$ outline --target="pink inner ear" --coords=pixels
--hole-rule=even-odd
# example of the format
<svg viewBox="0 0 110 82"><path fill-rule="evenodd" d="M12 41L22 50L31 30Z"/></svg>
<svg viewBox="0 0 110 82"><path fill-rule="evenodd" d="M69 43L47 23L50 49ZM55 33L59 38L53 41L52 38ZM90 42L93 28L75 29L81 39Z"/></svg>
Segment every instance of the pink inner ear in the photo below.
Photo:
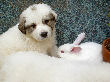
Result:
<svg viewBox="0 0 110 82"><path fill-rule="evenodd" d="M73 47L71 51L73 53L79 53L81 50L81 48L79 47Z"/></svg>

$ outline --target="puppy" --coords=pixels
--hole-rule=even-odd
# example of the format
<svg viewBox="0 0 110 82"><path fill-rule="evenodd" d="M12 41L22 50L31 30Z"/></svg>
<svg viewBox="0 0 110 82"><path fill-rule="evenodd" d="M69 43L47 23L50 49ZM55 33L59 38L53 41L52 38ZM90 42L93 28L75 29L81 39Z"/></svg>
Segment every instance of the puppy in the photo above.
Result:
<svg viewBox="0 0 110 82"><path fill-rule="evenodd" d="M13 53L21 51L36 51L40 53L48 54L49 56L53 56L57 57L56 51L56 47L55 32L55 27L57 16L57 14L50 8L51 7L47 5L42 3L43 4L35 4L29 7L25 10L24 10L20 16L20 18L19 23L15 26L11 28L6 32L1 35L0 38L0 64L5 57Z"/></svg>

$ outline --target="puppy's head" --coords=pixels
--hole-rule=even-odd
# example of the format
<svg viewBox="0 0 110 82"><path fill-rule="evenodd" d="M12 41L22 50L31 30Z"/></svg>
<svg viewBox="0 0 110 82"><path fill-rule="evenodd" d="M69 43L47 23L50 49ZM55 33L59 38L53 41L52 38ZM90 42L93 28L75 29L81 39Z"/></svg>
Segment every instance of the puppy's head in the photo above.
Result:
<svg viewBox="0 0 110 82"><path fill-rule="evenodd" d="M20 20L19 23L18 28L23 34L28 35L37 40L37 41L41 41L52 36L54 33L53 34L56 22L57 14L50 8L51 7L45 4L35 4L31 6L25 10L24 10L20 16Z"/></svg>

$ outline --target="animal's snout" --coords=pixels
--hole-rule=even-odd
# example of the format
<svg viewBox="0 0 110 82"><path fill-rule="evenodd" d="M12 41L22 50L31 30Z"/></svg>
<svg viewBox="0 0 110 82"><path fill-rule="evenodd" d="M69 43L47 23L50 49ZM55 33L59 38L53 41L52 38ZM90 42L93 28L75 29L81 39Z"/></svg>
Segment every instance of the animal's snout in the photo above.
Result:
<svg viewBox="0 0 110 82"><path fill-rule="evenodd" d="M49 32L41 32L41 37L46 38L48 33Z"/></svg>

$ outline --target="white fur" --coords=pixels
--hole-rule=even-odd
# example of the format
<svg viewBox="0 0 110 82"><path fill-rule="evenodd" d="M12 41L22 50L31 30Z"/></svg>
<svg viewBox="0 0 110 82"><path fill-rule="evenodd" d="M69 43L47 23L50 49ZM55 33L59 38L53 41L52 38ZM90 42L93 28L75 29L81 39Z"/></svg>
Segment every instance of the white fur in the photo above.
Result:
<svg viewBox="0 0 110 82"><path fill-rule="evenodd" d="M51 37L52 33L51 35L51 28L45 25L45 26L41 24L42 25L38 25L36 29L36 30L33 31L32 35L36 40L40 40L45 39L41 37L40 34L40 33L44 31L48 32L48 36L46 37Z"/></svg>
<svg viewBox="0 0 110 82"><path fill-rule="evenodd" d="M99 44L92 42L85 42L87 43L83 43L79 45L69 44L65 44L59 47L58 52L59 56L62 58L67 59L73 61L77 61L88 62L89 64L89 62L93 63L97 63L102 62L102 46ZM71 49L74 47L81 47L81 51L78 53L71 53ZM64 51L64 53L61 53L61 51Z"/></svg>
<svg viewBox="0 0 110 82"><path fill-rule="evenodd" d="M83 32L82 34L81 32L73 43L75 45L79 45L81 42L85 37L85 33Z"/></svg>
<svg viewBox="0 0 110 82"><path fill-rule="evenodd" d="M33 23L37 24L36 25L36 29L34 29L34 31L29 35L30 34L26 34L26 35L21 32L18 28L19 23L15 26L11 28L6 32L1 35L0 38L0 64L1 64L5 57L13 53L20 51L36 51L38 52L47 54L50 53L49 55L54 56L56 56L56 46L55 33L55 29L51 30L51 26L50 28L49 26L42 23L42 19L46 18L46 17L48 18L47 14L51 13L55 15L55 17L57 16L55 12L50 8L51 7L45 4L35 4L31 6L22 12L20 20L20 22L23 18L23 16L26 20L25 26L27 26ZM43 38L40 36L41 32L46 32L44 31L48 32L47 37L48 38Z"/></svg>
<svg viewBox="0 0 110 82"><path fill-rule="evenodd" d="M110 82L110 64L106 63L94 64L90 64L82 62L76 62L78 61L71 62L65 59L61 58L60 59L58 58L50 57L46 55L38 53L30 52L19 52L21 53L14 54L10 56L7 59L4 64L0 72L0 82Z"/></svg>

